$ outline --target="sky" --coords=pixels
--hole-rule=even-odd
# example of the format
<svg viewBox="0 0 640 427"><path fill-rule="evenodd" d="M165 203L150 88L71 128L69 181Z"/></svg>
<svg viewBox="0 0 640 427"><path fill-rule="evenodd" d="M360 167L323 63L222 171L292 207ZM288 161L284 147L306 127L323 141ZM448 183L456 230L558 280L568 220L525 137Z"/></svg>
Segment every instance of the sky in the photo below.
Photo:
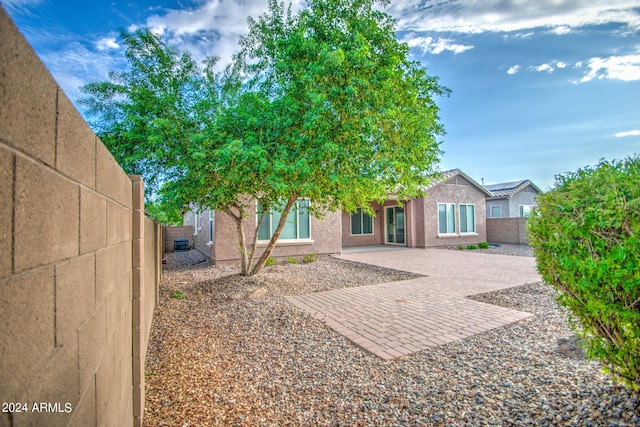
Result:
<svg viewBox="0 0 640 427"><path fill-rule="evenodd" d="M436 98L446 135L442 136L442 170L458 168L477 181L489 184L529 179L544 190L552 187L555 175L598 163L600 159L613 160L640 154L640 0L392 0L385 10L397 20L397 39L409 44L411 59L419 62L445 86L452 90L450 97ZM123 46L118 34L120 29L131 31L146 26L180 48L190 50L196 59L220 56L220 67L228 63L236 50L239 36L247 32L247 16L257 17L267 10L268 0L0 0L3 6L72 101L76 103L82 94L79 88L88 82L106 80L110 70L122 70L126 65ZM304 6L301 0L293 0L294 10Z"/></svg>

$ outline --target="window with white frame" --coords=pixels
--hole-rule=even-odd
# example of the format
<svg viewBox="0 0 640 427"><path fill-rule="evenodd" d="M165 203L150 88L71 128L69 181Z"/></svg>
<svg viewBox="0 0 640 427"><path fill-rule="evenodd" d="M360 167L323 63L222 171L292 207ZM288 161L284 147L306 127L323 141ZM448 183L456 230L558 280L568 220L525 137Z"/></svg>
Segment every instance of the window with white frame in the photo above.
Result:
<svg viewBox="0 0 640 427"><path fill-rule="evenodd" d="M284 226L279 237L279 241L286 240L309 240L311 237L310 216L308 210L309 204L309 200L298 200L292 207L288 215ZM258 241L266 241L270 240L279 223L281 216L281 211L271 209L265 215L258 232ZM259 221L262 210L260 203L258 203L257 217Z"/></svg>
<svg viewBox="0 0 640 427"><path fill-rule="evenodd" d="M492 206L491 207L491 218L500 218L501 216L501 206L499 205L494 205Z"/></svg>
<svg viewBox="0 0 640 427"><path fill-rule="evenodd" d="M438 203L438 234L456 234L456 217L455 204L451 203Z"/></svg>
<svg viewBox="0 0 640 427"><path fill-rule="evenodd" d="M360 208L357 208L357 211L353 214L351 214L351 235L369 235L373 234L373 219L370 215L365 212Z"/></svg>
<svg viewBox="0 0 640 427"><path fill-rule="evenodd" d="M460 214L460 233L476 233L475 214L475 205L471 204L459 204Z"/></svg>
<svg viewBox="0 0 640 427"><path fill-rule="evenodd" d="M526 217L526 218L530 217L532 210L534 206L530 205L520 205L519 208L519 216L522 217Z"/></svg>
<svg viewBox="0 0 640 427"><path fill-rule="evenodd" d="M214 229L213 224L213 210L209 209L208 213L209 219L209 242L213 242L213 233Z"/></svg>
<svg viewBox="0 0 640 427"><path fill-rule="evenodd" d="M197 235L200 227L199 215L195 212L193 212L193 219L194 231L194 235Z"/></svg>

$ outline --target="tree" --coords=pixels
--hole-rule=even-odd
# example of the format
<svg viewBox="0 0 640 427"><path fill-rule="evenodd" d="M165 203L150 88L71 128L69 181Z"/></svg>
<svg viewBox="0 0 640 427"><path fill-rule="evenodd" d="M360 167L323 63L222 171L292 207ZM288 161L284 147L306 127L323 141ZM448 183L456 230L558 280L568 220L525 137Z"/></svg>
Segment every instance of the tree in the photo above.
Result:
<svg viewBox="0 0 640 427"><path fill-rule="evenodd" d="M94 96L85 102L100 119L96 124L100 135L128 173L139 173L153 184L165 205L180 209L187 203L228 213L236 223L241 260L241 275L257 274L272 253L290 211L302 198L311 202L303 207L316 216L335 210L355 211L358 206L368 207L373 200L382 201L394 192L400 201L419 194L435 173L440 154L438 136L444 134L433 97L448 94L435 77L428 76L420 64L407 60L408 46L396 40L394 19L375 7L387 4L373 0L310 0L307 8L294 15L276 0L269 2L269 11L256 20L249 19L250 32L240 40L240 51L224 74L213 75L210 62L201 68L188 55L164 44L147 30L124 36L131 72L110 74L110 83L92 83L84 89ZM260 258L254 263L258 233L263 218L271 210L281 211L280 220ZM251 245L246 242L245 219L255 214L256 205L259 210Z"/></svg>
<svg viewBox="0 0 640 427"><path fill-rule="evenodd" d="M294 15L280 3L270 0L268 12L255 20L249 19L249 34L240 39L241 50L236 59L237 69L248 77L244 93L236 107L225 117L235 123L245 123L229 150L248 163L241 165L255 175L257 187L244 193L260 200L263 210L275 208L283 213L267 247L248 274L258 273L270 255L283 228L290 209L299 198L311 200L309 209L316 216L325 211L342 210L353 212L359 206L369 206L372 200L382 201L394 192L400 201L418 195L434 175L440 152L437 136L443 133L433 96L449 94L447 89L438 84L437 78L429 76L419 64L408 60L408 46L395 39L395 24L391 16L375 8L386 3L373 0L310 0L307 8ZM241 214L235 218L242 237Z"/></svg>
<svg viewBox="0 0 640 427"><path fill-rule="evenodd" d="M161 188L168 182L178 180L186 173L185 164L204 122L214 119L218 105L219 85L212 70L216 58L207 59L203 66L199 66L188 52L180 52L175 48L164 43L159 36L152 33L147 28L131 33L121 32L120 36L124 41L129 70L124 72L109 72L109 81L89 83L81 89L89 96L79 101L88 109L90 125L127 173L141 175L145 182L145 195L148 202L153 202L171 215L175 210L174 206L165 207L163 201L158 199Z"/></svg>
<svg viewBox="0 0 640 427"><path fill-rule="evenodd" d="M587 345L588 354L603 361L614 376L636 389L640 388L640 269L640 158L631 158L624 161L610 162L603 161L595 168L587 167L563 176L557 176L555 189L537 197L538 207L528 221L529 239L535 254L539 270L546 283L555 287L559 292L559 302L569 308L581 326L579 331Z"/></svg>

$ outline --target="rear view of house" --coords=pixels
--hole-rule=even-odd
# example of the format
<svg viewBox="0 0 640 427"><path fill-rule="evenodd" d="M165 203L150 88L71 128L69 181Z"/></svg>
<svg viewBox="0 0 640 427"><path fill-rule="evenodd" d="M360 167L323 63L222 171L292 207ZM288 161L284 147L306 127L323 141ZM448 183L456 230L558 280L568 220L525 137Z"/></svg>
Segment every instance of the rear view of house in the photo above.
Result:
<svg viewBox="0 0 640 427"><path fill-rule="evenodd" d="M370 245L391 245L421 248L443 246L475 244L486 240L485 213L485 198L493 196L490 192L457 168L443 173L443 178L425 189L425 196L400 202L391 197L382 204L374 203L370 204L376 216L370 216L360 208L353 214L342 213L342 243L343 247Z"/></svg>

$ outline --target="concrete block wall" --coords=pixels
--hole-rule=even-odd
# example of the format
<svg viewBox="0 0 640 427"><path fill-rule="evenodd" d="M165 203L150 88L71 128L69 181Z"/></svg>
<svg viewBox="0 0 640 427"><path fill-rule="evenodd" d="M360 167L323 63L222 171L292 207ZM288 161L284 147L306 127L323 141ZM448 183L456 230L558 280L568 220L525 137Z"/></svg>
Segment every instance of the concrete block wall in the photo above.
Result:
<svg viewBox="0 0 640 427"><path fill-rule="evenodd" d="M82 118L0 6L0 403L13 403L12 412L0 412L0 426L106 426L141 425L144 383L133 374L144 372L144 359L159 278L161 256L159 227L144 218L143 187L140 178L127 176Z"/></svg>
<svg viewBox="0 0 640 427"><path fill-rule="evenodd" d="M487 226L487 241L490 243L515 244L528 244L528 240L526 230L526 218L519 217L517 218L487 218L486 222Z"/></svg>
<svg viewBox="0 0 640 427"><path fill-rule="evenodd" d="M164 227L163 231L164 239L164 252L173 252L174 248L174 240L180 238L185 238L189 240L189 247L194 249L194 225L188 225L186 226L168 226Z"/></svg>

